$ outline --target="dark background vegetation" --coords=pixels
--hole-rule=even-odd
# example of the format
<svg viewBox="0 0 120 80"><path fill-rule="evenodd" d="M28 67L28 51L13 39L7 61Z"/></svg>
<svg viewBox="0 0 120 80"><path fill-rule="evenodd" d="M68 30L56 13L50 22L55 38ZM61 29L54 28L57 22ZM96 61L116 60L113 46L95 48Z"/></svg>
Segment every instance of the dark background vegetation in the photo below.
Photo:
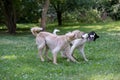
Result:
<svg viewBox="0 0 120 80"><path fill-rule="evenodd" d="M70 22L87 23L93 23L109 21L114 20L120 20L120 1L118 0L50 0L50 3L47 15L47 22L51 23L54 22L58 22L58 25L62 25L63 23ZM9 22L12 21L14 22L12 27L17 23L40 23L41 19L41 14L43 5L45 0L0 0L0 24L6 24L8 30L10 30L8 26L12 23ZM9 33L14 33L17 27L16 25L14 30Z"/></svg>

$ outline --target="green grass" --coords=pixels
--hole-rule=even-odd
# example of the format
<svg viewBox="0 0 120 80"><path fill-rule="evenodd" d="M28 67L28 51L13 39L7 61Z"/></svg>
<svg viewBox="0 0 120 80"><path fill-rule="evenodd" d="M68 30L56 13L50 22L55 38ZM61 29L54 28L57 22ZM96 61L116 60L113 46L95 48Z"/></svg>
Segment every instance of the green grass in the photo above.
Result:
<svg viewBox="0 0 120 80"><path fill-rule="evenodd" d="M52 30L56 27L62 31L58 34L63 34L69 31L71 31L77 29L87 32L89 32L93 30L97 32L100 37L96 42L86 43L85 50L86 55L89 60L88 62L85 62L81 56L80 57L78 51L75 51L74 54L79 62L78 64L70 62L67 62L66 59L61 58L60 54L58 54L58 65L54 65L52 62L44 61L46 62L41 62L37 53L37 47L35 43L35 38L26 28L29 28L37 24L18 24L18 29L17 34L15 35L10 35L1 30L0 35L0 80L119 80L120 78L120 21L116 22L107 23L89 24L66 24L63 26L57 27L56 25L52 24L48 25L47 30L48 31L52 32ZM50 52L49 56L51 57L52 56ZM26 27L24 30L24 26L26 26ZM22 28L22 30L20 29L19 28Z"/></svg>

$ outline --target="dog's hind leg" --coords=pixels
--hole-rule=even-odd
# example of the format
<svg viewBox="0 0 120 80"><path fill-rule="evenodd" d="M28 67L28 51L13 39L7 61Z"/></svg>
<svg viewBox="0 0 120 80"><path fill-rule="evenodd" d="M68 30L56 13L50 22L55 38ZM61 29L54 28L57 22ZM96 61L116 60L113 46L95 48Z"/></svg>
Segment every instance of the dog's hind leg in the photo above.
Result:
<svg viewBox="0 0 120 80"><path fill-rule="evenodd" d="M45 44L44 43L38 46L38 53L40 57L41 61L44 61L44 59L42 55L43 51L45 47Z"/></svg>
<svg viewBox="0 0 120 80"><path fill-rule="evenodd" d="M44 58L42 56L43 49L40 49L38 50L41 61L44 61Z"/></svg>
<svg viewBox="0 0 120 80"><path fill-rule="evenodd" d="M50 61L52 60L48 57L48 50L49 50L48 46L46 46L44 55L45 55L46 58Z"/></svg>
<svg viewBox="0 0 120 80"><path fill-rule="evenodd" d="M57 54L60 50L60 48L56 47L56 48L52 50L53 58L53 63L57 65Z"/></svg>
<svg viewBox="0 0 120 80"><path fill-rule="evenodd" d="M84 45L80 46L79 45L78 49L82 55L85 61L89 61L88 60L85 55L84 50Z"/></svg>

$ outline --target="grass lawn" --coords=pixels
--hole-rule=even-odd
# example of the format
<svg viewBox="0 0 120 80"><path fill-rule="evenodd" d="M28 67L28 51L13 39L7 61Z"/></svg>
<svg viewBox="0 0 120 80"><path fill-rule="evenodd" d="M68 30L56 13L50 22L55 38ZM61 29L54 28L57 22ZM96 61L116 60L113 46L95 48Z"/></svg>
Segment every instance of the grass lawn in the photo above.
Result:
<svg viewBox="0 0 120 80"><path fill-rule="evenodd" d="M23 28L22 29L18 29L18 34L14 35L10 35L1 30L0 35L0 80L120 80L120 21L116 22L103 23L93 24L67 24L63 26L59 27L55 25L50 24L48 28L47 26L47 31L52 32L52 30L56 27L62 31L58 34L63 34L69 31L71 31L77 29L87 32L89 32L93 30L96 31L100 38L94 42L89 43L86 43L85 50L86 55L89 60L88 62L85 62L77 50L74 53L74 55L80 63L76 64L77 63L67 62L66 59L61 58L60 54L58 54L58 65L54 65L52 62L44 61L46 62L41 62L39 57L37 53L37 47L35 43L35 38L31 33L29 30L24 29L25 26L25 28L29 28L37 24L18 24L18 28ZM51 51L49 55L52 59Z"/></svg>

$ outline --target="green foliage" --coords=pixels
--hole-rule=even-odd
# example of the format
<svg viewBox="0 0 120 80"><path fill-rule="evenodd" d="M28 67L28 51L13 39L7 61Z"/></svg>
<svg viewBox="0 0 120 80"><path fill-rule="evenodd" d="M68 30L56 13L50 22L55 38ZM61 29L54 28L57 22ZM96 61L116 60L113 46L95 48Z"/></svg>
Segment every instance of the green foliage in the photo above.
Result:
<svg viewBox="0 0 120 80"><path fill-rule="evenodd" d="M119 16L120 12L120 0L97 0L96 7L97 9L98 7L98 10L102 12L106 11L108 16L109 16L114 20L120 20L120 14Z"/></svg>
<svg viewBox="0 0 120 80"><path fill-rule="evenodd" d="M78 18L77 17L78 22L80 22L83 23L81 22L86 23L94 23L101 22L101 19L98 12L95 10L88 10L90 11L86 11L85 14L80 14Z"/></svg>
<svg viewBox="0 0 120 80"><path fill-rule="evenodd" d="M107 17L104 19L110 18L108 19L112 18L114 20L120 20L120 1L118 0L50 0L50 5L48 14L55 14L53 15L57 16L56 12L61 12L63 14L67 14L68 17L69 14L69 18L71 15L71 18L68 19L72 19L81 14L83 15L83 14L87 15L84 17L79 18L78 16L78 20L81 22L96 22L98 21L99 22L100 15L101 15L105 12L107 13ZM45 0L13 0L14 5L16 13L17 23L25 23L34 22L38 22L38 21L41 17L42 5L44 1ZM0 5L0 23L3 23L4 19L3 12L2 14L3 10L2 12L1 7ZM65 20L68 18L66 16L62 15L62 16ZM97 12L94 12L94 10L97 10ZM87 21L86 20L86 19L90 19ZM97 14L98 12L99 16ZM98 18L97 20L95 19ZM56 20L56 17L55 18Z"/></svg>
<svg viewBox="0 0 120 80"><path fill-rule="evenodd" d="M75 22L76 21L80 23L93 23L102 22L100 15L100 13L96 10L92 10L94 9L90 10L87 10L89 11L83 10L81 10L77 11L79 10L72 12L74 13L68 14L68 13L64 15L64 18L66 22L68 20L68 21L71 20ZM67 20L66 20L66 19L67 19Z"/></svg>
<svg viewBox="0 0 120 80"><path fill-rule="evenodd" d="M4 23L4 16L0 16L0 23ZM1 7L0 8L0 15L3 15Z"/></svg>
<svg viewBox="0 0 120 80"><path fill-rule="evenodd" d="M100 22L111 21L113 18L115 21L115 17L117 19L119 19L119 5L118 5L119 3L112 3L112 1L106 0L97 0L99 1L93 0L74 0L72 1L66 0L62 1L64 0L58 0L54 1L55 0L51 1L51 4L54 4L55 7L54 7L58 13L59 10L62 14L63 12L62 18L63 16L62 20L63 18L63 22L66 21L77 21L81 23L81 22L88 23L93 23ZM110 8L112 7L111 6L114 4L117 6L115 7ZM111 8L115 8L117 9L113 9ZM110 11L111 10L113 11Z"/></svg>
<svg viewBox="0 0 120 80"><path fill-rule="evenodd" d="M18 5L16 5L17 9L16 7L17 13L16 12L17 15L17 23L23 23L34 22L38 22L38 20L41 16L41 6L40 2L32 0L23 0L19 1Z"/></svg>
<svg viewBox="0 0 120 80"><path fill-rule="evenodd" d="M20 31L21 33L22 34L11 35L4 33L0 32L0 80L48 80L119 80L120 78L120 74L119 70L120 66L120 51L119 47L120 41L119 36L120 38L120 21L117 22L93 24L92 25L88 24L78 24L70 23L69 25L59 28L61 30L60 34L63 34L69 31L71 31L77 29L87 32L89 32L93 30L97 32L100 37L96 42L86 43L85 50L86 55L89 60L88 62L85 62L81 56L80 56L78 51L74 51L74 55L80 63L76 64L71 62L67 62L66 59L61 58L60 54L58 54L58 65L54 65L52 62L44 61L46 62L41 62L37 53L37 47L35 43L35 38L30 31L31 30L27 30L30 32L22 31L24 32ZM24 29L27 25L28 28L32 26L31 24L20 24L22 25L17 24ZM47 26L47 31L53 32L52 31L54 30L50 28L52 28L54 24L50 24L48 28ZM49 56L52 58L51 52L49 52Z"/></svg>

